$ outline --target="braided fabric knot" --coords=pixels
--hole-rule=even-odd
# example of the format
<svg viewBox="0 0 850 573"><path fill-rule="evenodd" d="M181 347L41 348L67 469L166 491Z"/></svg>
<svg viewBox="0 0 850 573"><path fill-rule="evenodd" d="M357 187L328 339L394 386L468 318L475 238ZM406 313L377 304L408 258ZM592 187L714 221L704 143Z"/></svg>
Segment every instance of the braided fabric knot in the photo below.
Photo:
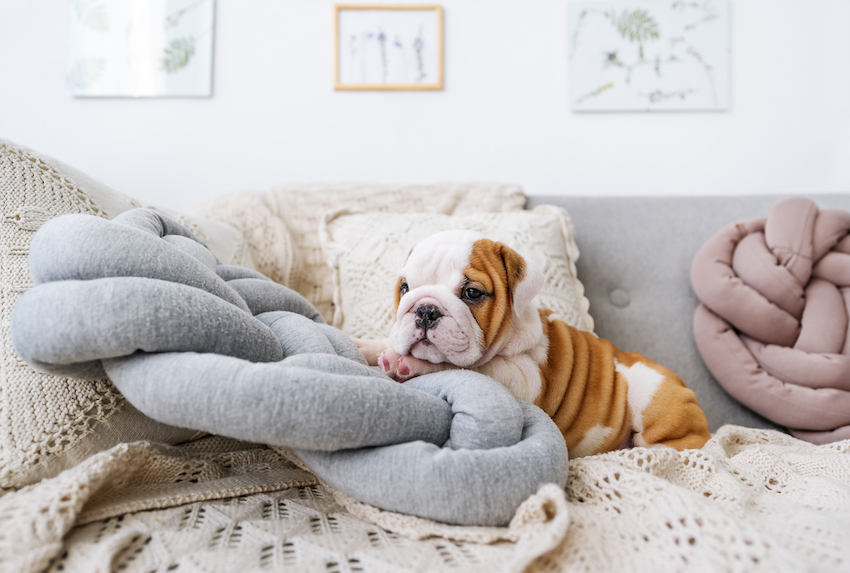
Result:
<svg viewBox="0 0 850 573"><path fill-rule="evenodd" d="M838 210L820 210L814 202L804 198L791 198L774 205L767 218L751 219L728 225L715 234L696 254L690 271L693 288L701 302L694 317L694 339L707 366L720 384L737 400L767 418L790 429L796 437L818 443L850 438L850 241L850 213Z"/></svg>

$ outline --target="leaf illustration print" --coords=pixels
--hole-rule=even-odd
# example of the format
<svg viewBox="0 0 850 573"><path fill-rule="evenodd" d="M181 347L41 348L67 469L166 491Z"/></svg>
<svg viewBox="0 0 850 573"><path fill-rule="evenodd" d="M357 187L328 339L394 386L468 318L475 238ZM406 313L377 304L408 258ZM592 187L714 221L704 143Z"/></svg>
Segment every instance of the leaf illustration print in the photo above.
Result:
<svg viewBox="0 0 850 573"><path fill-rule="evenodd" d="M101 0L76 0L72 2L77 20L83 23L83 25L94 31L107 32L109 27L107 7Z"/></svg>
<svg viewBox="0 0 850 573"><path fill-rule="evenodd" d="M187 6L182 9L167 16L165 21L165 25L166 29L171 28L176 28L180 23L181 18L190 10L204 4L208 0L198 0L192 4Z"/></svg>
<svg viewBox="0 0 850 573"><path fill-rule="evenodd" d="M161 69L170 74L174 73L186 67L195 53L195 39L193 35L173 40L164 50L164 58L161 59Z"/></svg>
<svg viewBox="0 0 850 573"><path fill-rule="evenodd" d="M633 11L624 11L620 16L617 22L617 28L622 37L632 42L637 42L639 46L639 56L642 61L644 58L643 42L647 40L654 40L659 38L658 23L644 10L638 9Z"/></svg>

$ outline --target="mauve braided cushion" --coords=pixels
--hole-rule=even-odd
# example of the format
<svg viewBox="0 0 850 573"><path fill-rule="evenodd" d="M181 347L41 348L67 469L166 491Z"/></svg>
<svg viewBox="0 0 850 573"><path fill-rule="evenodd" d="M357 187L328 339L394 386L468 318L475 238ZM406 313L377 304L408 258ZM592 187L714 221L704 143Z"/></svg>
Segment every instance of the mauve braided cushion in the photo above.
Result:
<svg viewBox="0 0 850 573"><path fill-rule="evenodd" d="M839 210L821 210L810 199L791 198L774 205L767 218L745 220L725 226L700 249L694 259L691 274L693 288L702 303L695 313L694 332L699 351L712 373L730 394L752 409L779 424L787 426L797 437L818 443L850 438L850 337L848 333L850 301L850 213Z"/></svg>

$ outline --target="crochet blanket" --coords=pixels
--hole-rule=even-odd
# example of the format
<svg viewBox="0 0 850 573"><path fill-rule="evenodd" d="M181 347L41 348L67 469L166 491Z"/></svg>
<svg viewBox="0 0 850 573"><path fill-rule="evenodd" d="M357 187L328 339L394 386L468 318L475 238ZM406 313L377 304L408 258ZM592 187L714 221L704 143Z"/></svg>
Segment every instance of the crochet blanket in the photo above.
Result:
<svg viewBox="0 0 850 573"><path fill-rule="evenodd" d="M21 297L12 316L12 339L20 356L37 370L92 380L107 375L137 409L162 423L295 450L315 473L349 495L384 508L457 524L500 525L508 522L518 506L544 483L565 484L568 453L559 430L541 409L519 401L494 380L467 370L445 371L401 385L367 365L351 339L326 323L304 297L252 270L222 264L187 228L151 210L129 210L110 221L87 215L65 215L48 221L35 233L29 253L31 275L36 285Z"/></svg>
<svg viewBox="0 0 850 573"><path fill-rule="evenodd" d="M850 438L850 213L838 210L821 210L809 199L792 198L773 206L768 217L735 223L720 230L698 252L692 264L692 286L702 302L695 315L694 332L699 351L715 378L739 401L774 422L791 428L796 436L817 443Z"/></svg>
<svg viewBox="0 0 850 573"><path fill-rule="evenodd" d="M696 571L843 572L850 566L850 440L817 446L778 432L725 426L698 452L636 448L572 460L566 490L547 485L521 505L508 527L457 527L385 511L353 500L297 467L290 452L228 442L212 437L178 448L145 443L125 444L94 456L58 476L0 498L0 570L24 573L45 571L187 571L213 573L266 570L390 572L435 571L554 573L564 571ZM241 487L258 472L274 485L266 489ZM219 501L196 501L205 488L222 492Z"/></svg>

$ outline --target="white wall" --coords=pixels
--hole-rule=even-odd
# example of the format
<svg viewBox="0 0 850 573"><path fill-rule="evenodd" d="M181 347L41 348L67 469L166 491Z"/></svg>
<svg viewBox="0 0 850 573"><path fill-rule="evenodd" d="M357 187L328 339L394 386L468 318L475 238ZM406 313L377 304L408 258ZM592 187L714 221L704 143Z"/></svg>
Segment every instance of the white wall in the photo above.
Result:
<svg viewBox="0 0 850 573"><path fill-rule="evenodd" d="M65 86L67 34L66 0L0 0L0 136L57 157L124 193L180 209L208 196L293 182L358 180L384 182L489 180L519 183L532 194L708 194L850 192L850 3L846 0L732 0L732 107L728 113L647 113L577 114L570 111L567 96L567 0L441 0L445 10L446 88L441 92L335 92L332 88L332 2L321 0L217 0L213 98L207 99L73 99Z"/></svg>

